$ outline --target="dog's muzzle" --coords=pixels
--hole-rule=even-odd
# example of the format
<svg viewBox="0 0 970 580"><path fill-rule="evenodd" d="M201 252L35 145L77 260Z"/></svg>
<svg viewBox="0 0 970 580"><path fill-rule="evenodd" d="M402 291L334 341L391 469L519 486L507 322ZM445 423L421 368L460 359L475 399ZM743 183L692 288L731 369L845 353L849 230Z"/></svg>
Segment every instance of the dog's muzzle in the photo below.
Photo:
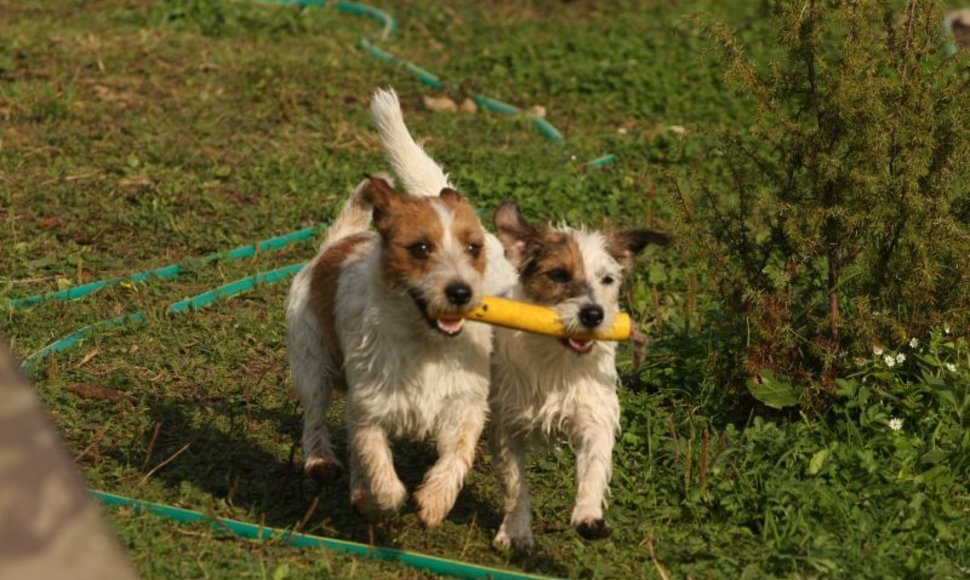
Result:
<svg viewBox="0 0 970 580"><path fill-rule="evenodd" d="M446 337L456 337L461 333L464 327L464 319L458 316L450 317L432 317L428 312L428 303L416 289L409 288L408 292L422 316L429 325L431 329ZM466 304L470 301L471 295L471 289L467 285L463 285L465 290L460 293L464 300L461 304ZM453 287L449 286L446 290L446 295L451 303L455 304L456 300L447 291Z"/></svg>
<svg viewBox="0 0 970 580"><path fill-rule="evenodd" d="M583 305L579 310L578 319L584 330L593 331L604 321L605 313L603 307L597 304L592 303ZM567 348L578 354L585 354L591 351L595 343L595 340L587 339L566 338L560 341Z"/></svg>

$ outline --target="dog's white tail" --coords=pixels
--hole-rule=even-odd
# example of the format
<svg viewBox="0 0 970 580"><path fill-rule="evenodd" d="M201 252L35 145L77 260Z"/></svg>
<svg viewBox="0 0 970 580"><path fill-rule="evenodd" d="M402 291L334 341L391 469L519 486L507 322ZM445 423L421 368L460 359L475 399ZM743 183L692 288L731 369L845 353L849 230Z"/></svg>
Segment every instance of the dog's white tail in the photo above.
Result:
<svg viewBox="0 0 970 580"><path fill-rule="evenodd" d="M379 89L374 93L371 103L371 112L386 155L406 192L412 195L437 196L443 188L450 187L447 176L439 165L416 143L405 125L398 97L392 89Z"/></svg>

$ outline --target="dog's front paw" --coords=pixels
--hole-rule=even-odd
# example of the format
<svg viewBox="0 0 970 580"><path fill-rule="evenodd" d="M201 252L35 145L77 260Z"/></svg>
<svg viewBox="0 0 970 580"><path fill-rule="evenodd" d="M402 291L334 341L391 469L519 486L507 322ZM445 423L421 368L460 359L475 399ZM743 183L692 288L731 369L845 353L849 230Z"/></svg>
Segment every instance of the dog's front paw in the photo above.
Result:
<svg viewBox="0 0 970 580"><path fill-rule="evenodd" d="M581 521L575 525L575 529L584 539L591 540L595 540L607 538L612 533L612 527L602 518Z"/></svg>
<svg viewBox="0 0 970 580"><path fill-rule="evenodd" d="M384 511L397 512L403 506L407 499L407 491L403 483L393 477L393 481L388 482L384 485L372 489L372 495L379 508Z"/></svg>
<svg viewBox="0 0 970 580"><path fill-rule="evenodd" d="M522 552L531 550L534 544L531 532L527 532L524 536L510 537L504 528L501 528L493 540L493 546L501 550L511 550L515 552Z"/></svg>
<svg viewBox="0 0 970 580"><path fill-rule="evenodd" d="M357 513L372 521L384 519L397 513L407 498L407 491L399 481L398 485L378 493L361 489L354 489L351 494L351 503Z"/></svg>
<svg viewBox="0 0 970 580"><path fill-rule="evenodd" d="M449 493L445 490L441 490L439 485L427 484L427 483L415 492L414 497L418 507L417 515L420 521L427 527L432 528L438 526L444 519L453 507L456 493Z"/></svg>
<svg viewBox="0 0 970 580"><path fill-rule="evenodd" d="M383 509L368 492L357 491L352 494L351 501L353 507L357 514L361 516L370 522L376 523L389 518L396 514L396 510Z"/></svg>
<svg viewBox="0 0 970 580"><path fill-rule="evenodd" d="M342 473L342 467L339 461L331 457L324 457L319 456L307 458L304 467L306 475L318 483L323 483L337 479Z"/></svg>

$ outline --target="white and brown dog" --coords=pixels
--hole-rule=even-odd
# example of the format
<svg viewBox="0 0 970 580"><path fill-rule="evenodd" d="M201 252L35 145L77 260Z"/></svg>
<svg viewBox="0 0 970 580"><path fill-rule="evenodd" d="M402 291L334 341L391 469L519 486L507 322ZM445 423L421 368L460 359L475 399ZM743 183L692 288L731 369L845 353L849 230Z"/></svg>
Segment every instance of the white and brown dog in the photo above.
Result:
<svg viewBox="0 0 970 580"><path fill-rule="evenodd" d="M617 392L618 376L615 365L616 343L556 338L499 328L496 332L490 400L493 450L505 487L505 516L493 543L500 548L526 549L532 546L530 498L526 482L524 456L527 448L550 446L565 437L576 451L578 491L570 523L587 539L606 537L612 530L603 517L604 501L611 475L611 457L620 414ZM648 243L667 245L671 238L666 234L644 229L605 233L567 228L535 227L526 223L514 202L506 202L496 211L495 226L508 258L518 270L518 284L512 289L512 298L555 308L567 329L582 334L610 328L619 312L619 291L622 277Z"/></svg>
<svg viewBox="0 0 970 580"><path fill-rule="evenodd" d="M474 457L475 449L486 419L491 345L491 328L477 323L465 323L461 315L498 288L487 283L490 278L502 283L509 275L502 271L502 247L492 235L488 239L470 203L451 188L443 171L414 141L405 126L395 93L379 90L372 102L372 111L383 146L407 193L396 192L386 178L368 177L347 202L328 233L317 257L296 276L287 300L288 352L295 385L304 409L303 447L306 473L318 479L334 478L342 471L333 449L325 416L335 388L347 388L345 419L348 431L351 501L359 511L372 516L398 511L406 499L407 491L395 471L389 438L397 436L435 439L439 456L415 494L419 519L428 526L438 525L452 508ZM496 258L497 270L488 278L490 256Z"/></svg>

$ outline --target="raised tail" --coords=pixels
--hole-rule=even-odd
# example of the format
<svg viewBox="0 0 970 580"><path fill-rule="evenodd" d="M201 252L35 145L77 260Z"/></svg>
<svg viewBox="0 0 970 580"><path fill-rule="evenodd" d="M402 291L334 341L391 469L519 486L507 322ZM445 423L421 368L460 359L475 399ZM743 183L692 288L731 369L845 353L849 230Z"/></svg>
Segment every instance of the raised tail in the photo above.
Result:
<svg viewBox="0 0 970 580"><path fill-rule="evenodd" d="M371 101L371 111L384 151L395 173L401 181L405 191L411 195L436 196L446 187L451 187L443 170L415 141L405 125L398 97L393 89L379 89L374 94Z"/></svg>

